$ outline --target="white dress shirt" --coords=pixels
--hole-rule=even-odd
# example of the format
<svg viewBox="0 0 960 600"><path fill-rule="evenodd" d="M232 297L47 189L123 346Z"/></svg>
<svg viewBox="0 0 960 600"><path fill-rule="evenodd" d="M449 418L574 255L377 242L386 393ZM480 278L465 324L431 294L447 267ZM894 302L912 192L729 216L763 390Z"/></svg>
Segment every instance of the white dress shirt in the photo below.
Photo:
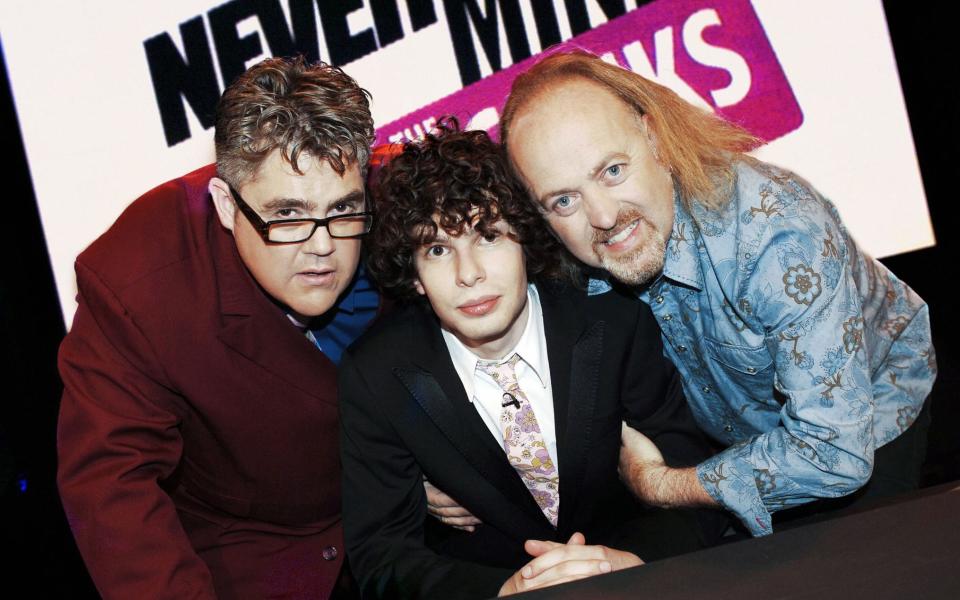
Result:
<svg viewBox="0 0 960 600"><path fill-rule="evenodd" d="M531 283L528 287L527 300L529 308L523 332L515 347L509 350L501 357L501 361L508 359L516 352L521 358L515 369L520 387L529 401L551 458L559 473L552 390L542 310L537 289ZM442 334L455 368L463 384L467 396L499 445L503 447L503 435L500 424L503 391L491 376L476 369L478 361L488 361L477 356L451 333L443 329Z"/></svg>

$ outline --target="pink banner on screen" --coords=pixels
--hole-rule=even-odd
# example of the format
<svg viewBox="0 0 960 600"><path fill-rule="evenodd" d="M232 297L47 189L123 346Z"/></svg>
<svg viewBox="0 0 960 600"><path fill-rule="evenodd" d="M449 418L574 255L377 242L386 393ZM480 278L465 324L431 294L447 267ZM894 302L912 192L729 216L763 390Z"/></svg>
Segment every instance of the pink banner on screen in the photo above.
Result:
<svg viewBox="0 0 960 600"><path fill-rule="evenodd" d="M564 42L559 48L582 48L669 87L688 100L714 110L768 142L798 128L803 121L803 114L762 26L749 0L658 0ZM453 115L470 128L487 129L495 134L499 114L515 77L540 58L535 56L491 75L459 91L377 129L377 143L400 142L419 137L443 115Z"/></svg>

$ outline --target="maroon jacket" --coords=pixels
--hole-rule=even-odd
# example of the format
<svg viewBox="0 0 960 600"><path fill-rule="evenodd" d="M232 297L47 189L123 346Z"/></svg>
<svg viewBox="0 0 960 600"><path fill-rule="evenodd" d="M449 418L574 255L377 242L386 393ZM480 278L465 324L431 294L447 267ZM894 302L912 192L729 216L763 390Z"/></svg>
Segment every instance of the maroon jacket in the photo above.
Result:
<svg viewBox="0 0 960 600"><path fill-rule="evenodd" d="M337 427L336 367L305 338L254 281L240 260L232 235L220 225L206 187L215 170L210 165L154 189L133 203L109 230L77 258L78 306L74 324L60 348L59 365L65 387L58 432L60 491L70 524L92 577L104 598L323 598L328 596L344 559L340 513L340 475Z"/></svg>

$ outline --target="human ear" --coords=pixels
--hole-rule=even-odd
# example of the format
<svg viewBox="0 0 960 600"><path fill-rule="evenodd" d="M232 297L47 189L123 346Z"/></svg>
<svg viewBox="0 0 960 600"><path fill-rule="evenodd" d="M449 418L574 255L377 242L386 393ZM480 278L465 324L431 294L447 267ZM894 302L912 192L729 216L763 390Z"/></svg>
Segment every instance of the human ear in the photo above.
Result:
<svg viewBox="0 0 960 600"><path fill-rule="evenodd" d="M425 290L421 283L419 279L415 279L413 283L414 283L414 287L418 294L423 295L425 295Z"/></svg>
<svg viewBox="0 0 960 600"><path fill-rule="evenodd" d="M644 135L649 146L652 155L657 164L661 166L665 170L669 171L670 169L662 159L658 150L658 140L655 131L650 125L648 115L645 114L640 117L640 128Z"/></svg>
<svg viewBox="0 0 960 600"><path fill-rule="evenodd" d="M220 221L224 228L233 232L237 207L230 191L230 186L223 180L215 177L210 180L208 186L208 190L210 194Z"/></svg>

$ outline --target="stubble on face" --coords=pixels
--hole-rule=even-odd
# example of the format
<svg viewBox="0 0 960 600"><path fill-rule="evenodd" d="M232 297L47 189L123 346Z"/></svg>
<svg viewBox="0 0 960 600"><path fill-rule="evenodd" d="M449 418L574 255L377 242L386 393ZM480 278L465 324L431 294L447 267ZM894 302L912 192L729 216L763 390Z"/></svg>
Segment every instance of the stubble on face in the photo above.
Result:
<svg viewBox="0 0 960 600"><path fill-rule="evenodd" d="M615 226L608 230L593 229L592 248L601 266L618 280L629 285L641 285L653 279L662 271L665 261L665 253L668 240L667 233L645 218L639 210L625 205L618 214ZM615 254L610 252L606 243L635 222L641 231L634 233L644 237L635 247L623 253Z"/></svg>

